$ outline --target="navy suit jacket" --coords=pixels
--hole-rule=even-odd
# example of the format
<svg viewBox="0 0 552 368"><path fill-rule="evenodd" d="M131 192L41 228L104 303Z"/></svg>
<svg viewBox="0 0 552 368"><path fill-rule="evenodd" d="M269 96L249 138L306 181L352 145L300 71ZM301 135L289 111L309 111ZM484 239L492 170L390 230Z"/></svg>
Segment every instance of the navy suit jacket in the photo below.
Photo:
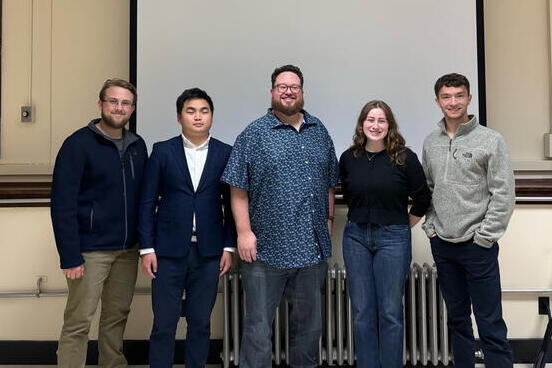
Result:
<svg viewBox="0 0 552 368"><path fill-rule="evenodd" d="M184 257L188 254L193 227L193 213L196 217L197 248L200 254L205 257L220 256L224 247L235 247L236 232L230 206L230 190L227 184L219 182L231 152L231 146L210 137L207 157L198 188L194 190L185 155L182 135L171 139L154 144L152 153L146 167L140 204L138 229L140 238L140 248L154 248L156 255L164 257Z"/></svg>

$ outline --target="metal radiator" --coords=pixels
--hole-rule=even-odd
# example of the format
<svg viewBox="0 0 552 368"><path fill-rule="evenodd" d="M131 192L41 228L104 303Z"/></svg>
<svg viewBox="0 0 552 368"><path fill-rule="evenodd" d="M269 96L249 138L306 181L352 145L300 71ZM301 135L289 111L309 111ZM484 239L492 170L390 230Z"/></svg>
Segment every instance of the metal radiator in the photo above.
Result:
<svg viewBox="0 0 552 368"><path fill-rule="evenodd" d="M447 324L446 308L438 287L436 269L428 264L423 265L413 264L410 270L405 288L404 309L404 323L405 327L403 361L406 364L426 366L451 363L451 354ZM352 308L346 284L346 272L342 266L336 265L328 270L323 296L324 300L322 315L324 319L322 336L319 343L319 363L331 366L353 365L355 357L355 348L353 340L353 325ZM223 277L224 329L222 359L224 368L238 364L241 333L241 322L245 313L243 293L241 289L239 273L231 273ZM276 365L289 364L289 308L284 299L276 311L273 327L273 360Z"/></svg>

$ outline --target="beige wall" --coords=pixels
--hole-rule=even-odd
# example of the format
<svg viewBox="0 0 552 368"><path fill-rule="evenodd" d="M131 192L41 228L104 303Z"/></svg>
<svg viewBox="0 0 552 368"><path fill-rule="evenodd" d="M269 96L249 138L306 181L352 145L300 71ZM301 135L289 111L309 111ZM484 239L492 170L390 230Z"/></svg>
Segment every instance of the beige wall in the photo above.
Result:
<svg viewBox="0 0 552 368"><path fill-rule="evenodd" d="M0 291L25 291L34 289L37 276L47 276L43 286L46 291L64 290L66 286L58 266L58 260L47 208L0 208L0 241L2 245L3 259L7 260L0 269ZM552 205L540 206L518 205L514 213L508 231L501 242L500 258L503 288L552 288L552 247L548 246L549 230L548 224L552 223ZM57 340L61 326L65 297L0 299L0 340ZM504 294L504 304L505 318L509 327L509 336L515 338L542 337L546 322L543 316L537 316L537 295L520 295ZM135 296L125 337L129 339L147 339L151 326L150 296ZM419 225L413 231L413 261L422 264L426 262L432 263L428 242ZM336 212L336 227L334 235L334 257L328 264L342 263L341 248L341 237L345 221L346 207L338 206ZM213 313L212 338L222 338L222 323L221 294ZM140 273L137 288L149 288L149 281ZM92 338L97 337L97 327L95 323L91 333ZM181 324L178 337L183 338L185 325Z"/></svg>
<svg viewBox="0 0 552 368"><path fill-rule="evenodd" d="M0 176L8 174L50 174L54 158L63 140L66 136L98 115L97 94L104 80L111 77L128 78L129 58L129 0L3 0L2 49L2 106L0 146ZM35 109L34 123L21 123L19 116L22 105L33 105Z"/></svg>
<svg viewBox="0 0 552 368"><path fill-rule="evenodd" d="M548 18L548 0L485 0L485 32L488 126L502 132L510 149L515 168L522 170L552 170L552 161L544 159L543 134L550 132L550 50Z"/></svg>
<svg viewBox="0 0 552 368"><path fill-rule="evenodd" d="M97 115L97 92L103 80L111 76L128 77L128 0L3 0L2 91L2 128L0 140L0 180L14 180L21 177L6 174L49 174L53 158L65 136ZM543 160L542 134L549 131L549 57L547 0L485 0L486 37L488 124L504 135L511 149L513 158L519 168L539 170L551 169L548 161ZM47 275L46 290L66 288L59 270L47 208L0 208L0 244L5 262L0 269L0 291L30 290L35 286L36 276ZM504 288L552 288L552 249L549 244L552 215L551 206L534 206L517 206L509 230L501 243L501 263ZM56 340L59 332L65 297L52 298L0 299L0 339ZM504 300L505 317L510 327L510 337L518 338L542 336L545 324L544 318L537 315L536 295L505 295ZM136 296L125 337L133 339L146 339L151 325L149 296ZM413 258L418 262L431 262L427 241L418 227L414 232ZM345 208L339 206L336 213L335 257L331 262L341 262L340 239L344 221ZM33 124L19 123L19 106L32 103L36 108L36 118ZM222 335L220 299L214 314L213 335L217 339ZM148 287L148 281L140 275L138 287Z"/></svg>
<svg viewBox="0 0 552 368"><path fill-rule="evenodd" d="M66 282L59 269L59 260L56 250L49 214L49 208L0 208L0 241L4 262L0 270L0 292L34 291L36 287L36 281L39 276L44 276L43 291L66 291ZM61 326L66 297L59 297L0 299L0 340L57 340ZM125 337L129 339L148 339L152 320L150 295L137 295L134 299ZM221 295L219 295L212 319L212 337L222 338L222 322ZM136 288L148 289L150 285L149 280L140 272ZM182 323L177 336L183 339L186 324ZM92 338L97 338L97 323L94 323L91 333Z"/></svg>
<svg viewBox="0 0 552 368"><path fill-rule="evenodd" d="M541 171L539 175L550 176L552 161L544 159L543 134L550 132L550 86L549 0L484 0L485 14L485 32L488 126L502 132L510 149L515 170ZM550 245L550 220L552 205L516 206L509 230L502 240L500 254L503 288L552 288L552 249ZM505 294L503 303L505 318L509 327L509 336L517 338L530 337L542 337L546 320L537 314L537 295L517 294Z"/></svg>
<svg viewBox="0 0 552 368"><path fill-rule="evenodd" d="M103 80L113 76L128 78L129 0L33 0L3 0L2 76L2 121L0 141L0 176L8 174L49 174L56 152L67 135L97 115L97 92ZM543 134L550 131L550 89L548 19L548 0L485 0L485 26L488 125L503 133L510 148L515 168L523 170L552 170L552 160L545 160L543 152ZM22 123L18 120L20 106L29 104L35 106L35 123Z"/></svg>

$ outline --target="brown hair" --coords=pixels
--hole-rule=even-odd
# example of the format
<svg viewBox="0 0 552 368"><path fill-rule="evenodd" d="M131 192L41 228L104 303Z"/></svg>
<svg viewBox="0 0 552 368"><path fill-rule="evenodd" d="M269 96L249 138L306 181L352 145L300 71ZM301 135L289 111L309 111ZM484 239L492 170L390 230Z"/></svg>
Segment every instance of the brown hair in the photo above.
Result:
<svg viewBox="0 0 552 368"><path fill-rule="evenodd" d="M391 109L384 101L378 100L371 100L362 109L358 118L353 139L353 144L351 147L356 158L364 153L367 142L367 138L363 130L364 122L369 112L373 109L378 108L382 109L386 117L388 124L388 132L384 140L385 147L390 158L394 164L400 165L404 165L404 158L402 154L405 150L405 140L399 131L395 118Z"/></svg>
<svg viewBox="0 0 552 368"><path fill-rule="evenodd" d="M125 80L117 78L112 79L107 79L104 83L99 93L99 97L100 101L104 101L105 97L106 90L111 87L120 87L129 90L133 95L133 104L136 105L137 95L135 86L131 83Z"/></svg>
<svg viewBox="0 0 552 368"><path fill-rule="evenodd" d="M303 86L303 75L299 67L292 65L286 65L278 67L274 70L271 76L272 89L273 88L275 87L275 82L278 75L284 72L291 72L295 74L299 77L300 81L301 87Z"/></svg>
<svg viewBox="0 0 552 368"><path fill-rule="evenodd" d="M467 78L463 75L456 73L452 73L441 76L436 82L434 88L435 93L436 97L439 97L439 91L444 87L460 87L464 86L469 94L470 92L470 84Z"/></svg>

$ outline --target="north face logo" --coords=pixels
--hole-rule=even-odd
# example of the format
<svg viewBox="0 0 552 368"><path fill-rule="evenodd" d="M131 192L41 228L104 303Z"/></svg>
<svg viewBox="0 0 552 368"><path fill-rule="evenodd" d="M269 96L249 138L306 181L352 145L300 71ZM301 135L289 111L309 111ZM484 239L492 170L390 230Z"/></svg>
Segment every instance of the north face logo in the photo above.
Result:
<svg viewBox="0 0 552 368"><path fill-rule="evenodd" d="M470 152L465 152L464 154L463 152L463 157L466 158L472 158L472 153Z"/></svg>

